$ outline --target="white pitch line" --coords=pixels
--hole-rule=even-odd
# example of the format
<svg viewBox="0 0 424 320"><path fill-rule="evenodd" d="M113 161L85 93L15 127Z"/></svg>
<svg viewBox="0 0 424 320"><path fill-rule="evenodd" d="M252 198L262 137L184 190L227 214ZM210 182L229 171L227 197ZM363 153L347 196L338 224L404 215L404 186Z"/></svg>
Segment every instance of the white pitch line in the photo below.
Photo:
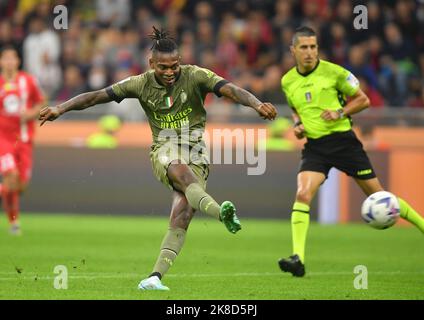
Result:
<svg viewBox="0 0 424 320"><path fill-rule="evenodd" d="M281 272L269 273L271 272L264 272L262 273L215 273L193 274L169 274L165 276L168 278L181 278L188 277L192 278L227 277L252 277L275 276L280 276L285 274ZM131 278L142 278L143 275L136 273L80 273L76 275L69 274L68 279L108 279ZM36 274L20 275L13 272L1 272L0 274L9 275L9 277L0 277L0 281L32 280L51 280L55 279L55 276L40 276ZM424 273L424 271L413 272L401 271L377 271L368 273L369 276L376 275L391 275L414 274L419 275ZM349 276L353 275L353 272L310 272L306 274L311 277L318 276ZM10 275L15 275L14 277L10 277Z"/></svg>

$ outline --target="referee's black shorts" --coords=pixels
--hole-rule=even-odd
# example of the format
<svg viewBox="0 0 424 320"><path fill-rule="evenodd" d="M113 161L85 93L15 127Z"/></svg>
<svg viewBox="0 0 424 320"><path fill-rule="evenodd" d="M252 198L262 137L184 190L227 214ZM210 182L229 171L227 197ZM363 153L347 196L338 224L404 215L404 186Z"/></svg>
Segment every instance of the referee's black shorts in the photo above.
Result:
<svg viewBox="0 0 424 320"><path fill-rule="evenodd" d="M334 167L344 172L349 176L359 179L367 180L376 177L374 170L367 155L364 150L362 144L351 129L350 131L334 133L317 139L311 139L309 138L302 151L302 157L299 172L308 171L321 172L327 177L331 168Z"/></svg>

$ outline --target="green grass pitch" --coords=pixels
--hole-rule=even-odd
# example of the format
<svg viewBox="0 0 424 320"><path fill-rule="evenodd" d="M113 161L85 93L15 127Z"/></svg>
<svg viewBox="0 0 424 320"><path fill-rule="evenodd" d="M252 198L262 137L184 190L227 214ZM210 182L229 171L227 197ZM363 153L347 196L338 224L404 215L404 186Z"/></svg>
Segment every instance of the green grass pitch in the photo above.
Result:
<svg viewBox="0 0 424 320"><path fill-rule="evenodd" d="M241 219L244 228L236 235L230 234L222 224L207 218L195 217L190 227L183 250L163 282L172 289L168 292L141 292L136 289L140 280L150 273L158 252L168 222L165 218L24 214L22 215L23 237L13 237L8 234L5 216L0 221L0 299L130 299L149 300L212 299L226 300L336 299L424 299L424 263L423 236L416 228L396 227L382 231L374 230L363 224L324 226L312 223L308 235L306 268L307 274L305 278L295 278L280 271L277 265L278 258L291 254L291 240L290 225L289 221ZM54 267L62 264L68 269L68 290L58 290L54 288ZM354 289L354 282L356 275L353 270L358 264L368 267L367 289Z"/></svg>

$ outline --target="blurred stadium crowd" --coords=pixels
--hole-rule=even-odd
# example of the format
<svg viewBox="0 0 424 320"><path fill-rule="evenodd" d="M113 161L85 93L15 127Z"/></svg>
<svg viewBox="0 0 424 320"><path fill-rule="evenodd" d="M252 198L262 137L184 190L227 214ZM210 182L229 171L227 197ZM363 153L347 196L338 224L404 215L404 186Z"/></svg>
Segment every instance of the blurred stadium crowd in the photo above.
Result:
<svg viewBox="0 0 424 320"><path fill-rule="evenodd" d="M249 89L264 100L279 104L286 104L280 88L280 77L295 64L289 50L293 30L300 25L309 25L319 32L320 56L346 67L360 79L363 89L369 96L373 107L391 106L396 107L408 106L424 108L424 1L402 0L369 1L329 0L222 0L206 1L184 0L95 0L91 1L77 0L0 0L0 46L11 44L17 46L23 59L23 67L38 78L50 100L63 101L87 90L96 90L134 74L140 73L148 69L148 58L151 42L148 37L153 25L166 27L173 35L179 45L184 63L201 65L210 69L243 87ZM354 30L353 23L355 16L353 8L357 4L365 4L368 10L368 30ZM57 5L65 5L69 12L68 30L55 30L53 8Z"/></svg>

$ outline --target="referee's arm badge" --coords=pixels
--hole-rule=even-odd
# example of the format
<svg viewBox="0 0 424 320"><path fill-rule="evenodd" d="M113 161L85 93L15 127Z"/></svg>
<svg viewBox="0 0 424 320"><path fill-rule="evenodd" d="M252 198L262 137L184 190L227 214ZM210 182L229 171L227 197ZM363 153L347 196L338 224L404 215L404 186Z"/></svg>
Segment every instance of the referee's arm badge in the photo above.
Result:
<svg viewBox="0 0 424 320"><path fill-rule="evenodd" d="M346 79L349 84L352 88L355 88L359 87L359 82L357 78L351 73L349 73L348 77Z"/></svg>

